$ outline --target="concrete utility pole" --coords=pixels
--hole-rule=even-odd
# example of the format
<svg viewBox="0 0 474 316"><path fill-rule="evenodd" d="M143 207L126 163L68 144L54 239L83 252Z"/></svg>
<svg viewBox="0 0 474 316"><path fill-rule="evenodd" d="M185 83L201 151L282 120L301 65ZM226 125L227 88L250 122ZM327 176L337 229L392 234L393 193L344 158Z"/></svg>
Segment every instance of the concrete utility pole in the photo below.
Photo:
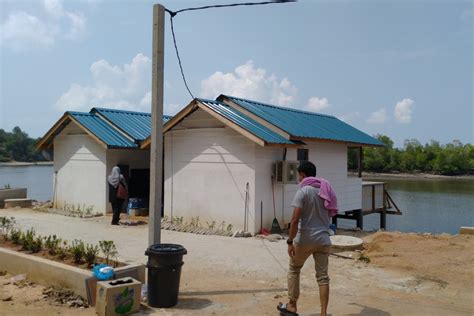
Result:
<svg viewBox="0 0 474 316"><path fill-rule="evenodd" d="M164 91L163 87L164 77L164 24L165 8L159 4L153 5L153 37L152 60L152 100L151 104L152 108L152 119L150 163L150 185L149 218L149 245L157 244L161 243L161 216L163 196L162 186L163 186L163 116L163 95Z"/></svg>

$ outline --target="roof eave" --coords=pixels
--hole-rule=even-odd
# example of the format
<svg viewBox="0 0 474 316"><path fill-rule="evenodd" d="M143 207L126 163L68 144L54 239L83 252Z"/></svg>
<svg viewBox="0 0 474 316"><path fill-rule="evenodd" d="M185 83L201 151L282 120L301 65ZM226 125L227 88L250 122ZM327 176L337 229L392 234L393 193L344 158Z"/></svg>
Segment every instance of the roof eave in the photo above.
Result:
<svg viewBox="0 0 474 316"><path fill-rule="evenodd" d="M65 112L61 117L45 134L45 135L36 142L35 147L36 150L39 151L47 149L51 143L50 139L51 139L52 136L54 139L55 134L59 133L68 123L69 122L66 122L69 117L69 113Z"/></svg>
<svg viewBox="0 0 474 316"><path fill-rule="evenodd" d="M382 144L376 144L366 143L356 142L341 140L327 139L323 138L303 137L293 136L289 139L295 141L307 141L324 142L331 143L344 144L349 146L350 147L383 147L386 145Z"/></svg>
<svg viewBox="0 0 474 316"><path fill-rule="evenodd" d="M168 120L163 126L163 134L164 134L169 130L178 124L186 117L193 112L196 108L197 100L194 98L191 102L175 115ZM142 141L140 145L140 149L149 149L151 146L151 135Z"/></svg>

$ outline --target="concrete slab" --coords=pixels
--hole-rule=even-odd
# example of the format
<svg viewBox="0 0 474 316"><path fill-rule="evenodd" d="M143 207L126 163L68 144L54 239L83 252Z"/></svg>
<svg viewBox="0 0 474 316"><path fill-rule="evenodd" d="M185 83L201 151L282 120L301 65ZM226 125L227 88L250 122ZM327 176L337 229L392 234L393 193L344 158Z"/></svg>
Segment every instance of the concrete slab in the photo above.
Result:
<svg viewBox="0 0 474 316"><path fill-rule="evenodd" d="M4 200L8 199L27 198L27 189L25 188L13 188L11 189L0 189L0 208L4 208Z"/></svg>
<svg viewBox="0 0 474 316"><path fill-rule="evenodd" d="M32 201L31 199L23 198L19 198L17 199L6 199L4 200L4 204L6 208L13 208L18 207L23 208L27 208L32 206Z"/></svg>
<svg viewBox="0 0 474 316"><path fill-rule="evenodd" d="M460 232L458 233L463 234L474 235L474 227L470 227L465 226L461 227L460 228Z"/></svg>
<svg viewBox="0 0 474 316"><path fill-rule="evenodd" d="M332 244L332 248L340 250L352 250L361 249L363 244L363 240L359 238L350 236L338 235L333 235L335 236L330 236L330 237Z"/></svg>

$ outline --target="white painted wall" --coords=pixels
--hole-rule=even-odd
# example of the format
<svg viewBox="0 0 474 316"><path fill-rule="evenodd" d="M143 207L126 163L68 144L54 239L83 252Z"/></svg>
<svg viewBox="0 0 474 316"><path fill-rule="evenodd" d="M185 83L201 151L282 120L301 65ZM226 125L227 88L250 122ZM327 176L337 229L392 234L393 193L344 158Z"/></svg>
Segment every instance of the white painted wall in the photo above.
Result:
<svg viewBox="0 0 474 316"><path fill-rule="evenodd" d="M309 160L316 164L317 170L317 176L327 179L332 185L337 195L340 212L357 209L361 209L362 197L362 184L361 179L347 176L347 145L341 144L314 142L310 142L307 147L309 151ZM258 220L256 230L260 230L260 201L263 201L264 217L263 222L263 226L269 228L273 219L273 204L271 180L272 170L272 164L278 160L282 160L283 154L283 148L260 147L256 146L256 205ZM291 219L292 210L291 203L295 193L298 187L297 184L281 184L279 183L274 185L275 191L276 216L281 225L287 224ZM286 161L297 161L296 149L287 149Z"/></svg>
<svg viewBox="0 0 474 316"><path fill-rule="evenodd" d="M249 183L249 206L248 227L254 227L255 213L254 207L255 203L255 144L231 129L223 127L221 123L199 109L191 115L172 131L168 132L165 136L165 214L169 217L183 216L188 223L193 217L199 216L201 224L206 228L206 222L216 221L218 225L223 221L233 225L234 229L244 229L246 183Z"/></svg>
<svg viewBox="0 0 474 316"><path fill-rule="evenodd" d="M133 169L150 169L150 150L126 149L108 149L106 155L106 173L107 175L111 173L113 167L117 165L128 165L130 171ZM107 184L106 189L106 198L107 202L106 209L107 212L112 212L111 206L108 202L108 193L109 187ZM124 203L123 208L126 209L126 203Z"/></svg>
<svg viewBox="0 0 474 316"><path fill-rule="evenodd" d="M72 121L54 140L54 169L56 173L56 179L54 182L55 201L56 207L62 207L66 204L93 206L95 212L104 212L106 203L106 184L105 180L106 174L106 149L100 145L75 124Z"/></svg>

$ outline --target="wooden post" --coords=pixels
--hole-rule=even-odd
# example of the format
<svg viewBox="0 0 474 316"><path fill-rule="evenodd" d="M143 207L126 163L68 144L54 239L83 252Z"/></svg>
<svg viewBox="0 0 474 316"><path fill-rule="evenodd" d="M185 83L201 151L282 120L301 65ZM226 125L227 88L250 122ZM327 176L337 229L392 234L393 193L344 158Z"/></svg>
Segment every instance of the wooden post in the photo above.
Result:
<svg viewBox="0 0 474 316"><path fill-rule="evenodd" d="M150 160L150 190L149 213L149 236L148 241L149 245L157 244L161 243L161 214L163 198L162 186L163 172L163 98L164 64L164 17L165 11L163 6L156 3L153 7L153 26L152 71L152 121Z"/></svg>
<svg viewBox="0 0 474 316"><path fill-rule="evenodd" d="M380 213L380 229L386 230L386 212L387 208L386 201L386 195L385 184L383 184L383 208L381 212Z"/></svg>
<svg viewBox="0 0 474 316"><path fill-rule="evenodd" d="M358 148L358 152L357 156L358 160L358 177L361 178L362 178L362 167L363 151L362 146Z"/></svg>
<svg viewBox="0 0 474 316"><path fill-rule="evenodd" d="M356 220L356 225L359 229L363 230L363 210L356 210L358 211L354 211L354 213Z"/></svg>

